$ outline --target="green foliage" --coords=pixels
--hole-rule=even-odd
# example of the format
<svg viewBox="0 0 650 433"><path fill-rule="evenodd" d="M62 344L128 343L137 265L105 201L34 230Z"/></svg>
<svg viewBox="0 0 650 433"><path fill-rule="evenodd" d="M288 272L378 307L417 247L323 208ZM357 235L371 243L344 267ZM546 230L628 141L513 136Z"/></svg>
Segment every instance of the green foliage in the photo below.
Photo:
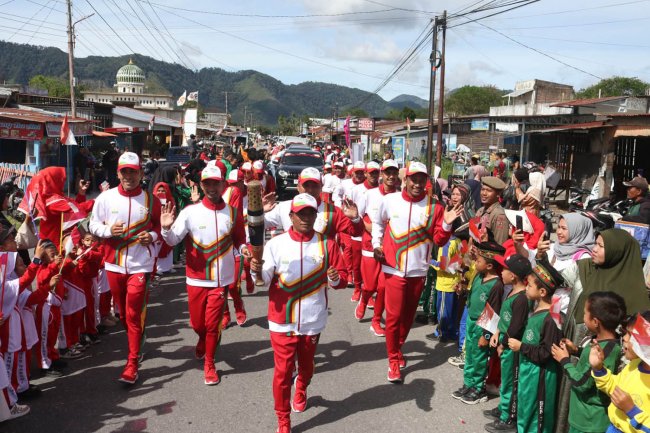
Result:
<svg viewBox="0 0 650 433"><path fill-rule="evenodd" d="M615 76L610 78L604 79L592 86L580 90L576 95L577 98L595 98L599 97L599 91L601 97L618 96L643 96L648 88L650 88L650 83L641 80L635 77L627 77Z"/></svg>
<svg viewBox="0 0 650 433"><path fill-rule="evenodd" d="M228 111L234 119L243 119L245 106L248 113L254 113L256 124L275 125L279 116L289 117L293 113L304 114L309 113L317 117L331 118L337 107L353 107L368 96L368 92L335 84L308 82L295 85L286 85L270 76L251 70L229 72L219 68L204 68L198 71L193 71L177 64L167 63L137 54L132 56L111 57L93 56L75 59L75 74L80 81L91 83L103 83L103 88L112 88L117 70L132 58L133 62L144 70L147 77L147 88L155 92L164 89L177 97L185 90L189 92L198 90L201 105L225 111L225 92L238 92L228 94ZM36 75L66 78L67 74L67 54L56 48L46 48L0 41L0 80L25 84ZM370 116L383 116L389 109L389 104L377 95L372 95L359 107Z"/></svg>
<svg viewBox="0 0 650 433"><path fill-rule="evenodd" d="M348 115L352 117L361 117L359 118L369 117L368 113L363 109L361 108L349 108L351 109L346 109L342 111L341 116L344 117L348 116Z"/></svg>
<svg viewBox="0 0 650 433"><path fill-rule="evenodd" d="M408 106L404 106L399 110L394 108L389 111L385 118L392 120L406 120L407 116L412 122L417 116L418 118L418 113L412 108Z"/></svg>
<svg viewBox="0 0 650 433"><path fill-rule="evenodd" d="M52 97L70 98L70 92L69 81L59 77L39 75L36 75L29 80L29 86L34 88L46 90L48 91L48 95Z"/></svg>
<svg viewBox="0 0 650 433"><path fill-rule="evenodd" d="M464 115L488 113L491 106L496 106L501 105L504 91L500 90L493 86L463 86L453 91L446 97L445 104L445 112L451 115Z"/></svg>

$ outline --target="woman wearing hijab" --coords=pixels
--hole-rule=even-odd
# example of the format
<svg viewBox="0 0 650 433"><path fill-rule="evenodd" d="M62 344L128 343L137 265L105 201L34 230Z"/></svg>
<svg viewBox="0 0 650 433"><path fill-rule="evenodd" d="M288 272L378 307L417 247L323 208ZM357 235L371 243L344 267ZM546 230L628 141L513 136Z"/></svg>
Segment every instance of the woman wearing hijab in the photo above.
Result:
<svg viewBox="0 0 650 433"><path fill-rule="evenodd" d="M581 346L586 335L587 330L584 324L584 309L585 301L590 293L602 291L611 291L615 292L624 298L628 313L631 314L648 309L650 305L646 286L644 281L640 251L637 241L625 230L614 228L597 233L591 258L579 260L564 269L562 273L566 284L571 288L569 304L563 326L563 332L566 338L571 339L576 346ZM560 395L559 411L556 432L562 432L566 426L569 392L570 386L563 380Z"/></svg>
<svg viewBox="0 0 650 433"><path fill-rule="evenodd" d="M529 179L530 185L524 194L518 198L520 208L538 216L544 202L544 194L546 187L545 179L543 173L537 172L529 173Z"/></svg>
<svg viewBox="0 0 650 433"><path fill-rule="evenodd" d="M167 244L161 237L156 243L158 251L158 258L156 264L156 274L159 275L169 272L174 274L173 265L173 247ZM175 207L176 205L170 185L165 182L159 182L154 185L153 192L159 199L162 205L164 206L170 201Z"/></svg>
<svg viewBox="0 0 650 433"><path fill-rule="evenodd" d="M482 206L480 196L481 182L473 179L466 179L465 184L470 188L470 194L467 200L464 204L464 210L470 210L474 213L472 215Z"/></svg>

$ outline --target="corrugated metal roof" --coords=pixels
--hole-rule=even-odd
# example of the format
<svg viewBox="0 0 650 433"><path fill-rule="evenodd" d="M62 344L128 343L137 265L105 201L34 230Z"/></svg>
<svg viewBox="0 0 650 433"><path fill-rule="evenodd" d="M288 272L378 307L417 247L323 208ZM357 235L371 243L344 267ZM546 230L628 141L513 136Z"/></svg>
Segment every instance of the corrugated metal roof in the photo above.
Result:
<svg viewBox="0 0 650 433"><path fill-rule="evenodd" d="M593 105L598 103L621 99L627 99L627 96L612 96L614 97L595 98L583 99L579 99L567 101L560 102L555 104L552 104L551 107L569 107L584 106Z"/></svg>
<svg viewBox="0 0 650 433"><path fill-rule="evenodd" d="M146 123L150 123L153 114L130 108L126 107L119 106L115 106L113 109L113 115L123 117L134 120ZM181 123L178 121L156 115L154 122L157 125L167 126L177 128L181 128Z"/></svg>
<svg viewBox="0 0 650 433"><path fill-rule="evenodd" d="M576 130L586 130L605 127L613 127L613 125L605 124L605 122L600 121L596 122L590 122L577 124L563 125L546 129L527 131L527 133L546 133L567 131Z"/></svg>
<svg viewBox="0 0 650 433"><path fill-rule="evenodd" d="M504 97L517 97L522 95L533 91L533 89L519 89L521 90L516 90L508 94L501 96Z"/></svg>
<svg viewBox="0 0 650 433"><path fill-rule="evenodd" d="M13 108L0 108L0 117L29 122L45 123L50 122L59 123L63 122L65 115L60 113L41 111L36 111ZM68 122L91 122L88 120L80 117L75 118L69 117Z"/></svg>

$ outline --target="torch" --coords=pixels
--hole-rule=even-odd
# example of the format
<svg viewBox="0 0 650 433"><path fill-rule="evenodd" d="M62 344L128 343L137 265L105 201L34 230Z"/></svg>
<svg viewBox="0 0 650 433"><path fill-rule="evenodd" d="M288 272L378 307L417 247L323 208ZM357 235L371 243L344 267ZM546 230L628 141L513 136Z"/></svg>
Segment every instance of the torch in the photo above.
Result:
<svg viewBox="0 0 650 433"><path fill-rule="evenodd" d="M247 184L248 206L248 214L247 218L249 239L250 239L251 251L252 257L262 262L264 239L264 214L262 200L262 184L258 181L251 181ZM260 275L256 275L255 286L263 286L264 282Z"/></svg>

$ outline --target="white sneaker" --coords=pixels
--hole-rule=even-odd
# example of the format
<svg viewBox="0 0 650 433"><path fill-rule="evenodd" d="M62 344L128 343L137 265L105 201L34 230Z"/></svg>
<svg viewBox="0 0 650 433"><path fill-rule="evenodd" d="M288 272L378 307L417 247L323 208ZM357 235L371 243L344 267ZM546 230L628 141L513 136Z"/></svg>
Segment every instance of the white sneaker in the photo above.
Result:
<svg viewBox="0 0 650 433"><path fill-rule="evenodd" d="M29 413L30 411L30 407L26 405L15 404L10 410L10 419L13 419L21 417Z"/></svg>

